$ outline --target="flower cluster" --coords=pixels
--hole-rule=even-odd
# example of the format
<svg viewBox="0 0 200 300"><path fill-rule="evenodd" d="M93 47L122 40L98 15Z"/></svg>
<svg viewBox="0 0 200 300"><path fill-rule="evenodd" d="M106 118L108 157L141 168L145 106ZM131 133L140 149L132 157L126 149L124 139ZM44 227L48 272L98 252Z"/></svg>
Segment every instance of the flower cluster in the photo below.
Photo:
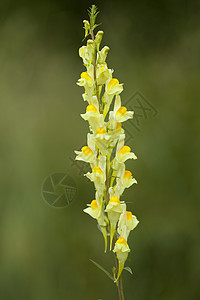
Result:
<svg viewBox="0 0 200 300"><path fill-rule="evenodd" d="M107 236L110 235L110 244L109 248L115 253L119 264L117 280L121 274L130 249L127 242L130 231L134 229L138 223L137 218L127 209L126 202L119 200L125 189L137 182L130 171L126 170L125 163L128 159L137 159L136 155L132 152L130 147L125 144L125 133L122 124L133 117L133 112L121 105L121 97L120 95L123 90L123 85L117 78L113 78L113 70L109 68L106 62L109 47L105 46L100 50L100 45L104 31L98 31L95 37L89 22L84 19L84 27L86 31L86 37L90 31L92 39L87 39L87 44L79 49L79 55L82 59L86 70L82 72L78 80L77 84L84 88L83 99L87 104L86 112L80 116L89 123L90 132L87 136L87 145L82 147L81 151L75 151L76 155L76 160L81 160L90 164L92 171L85 174L94 184L96 192L95 198L84 211L93 218L96 219L105 241L105 253L107 248Z"/></svg>

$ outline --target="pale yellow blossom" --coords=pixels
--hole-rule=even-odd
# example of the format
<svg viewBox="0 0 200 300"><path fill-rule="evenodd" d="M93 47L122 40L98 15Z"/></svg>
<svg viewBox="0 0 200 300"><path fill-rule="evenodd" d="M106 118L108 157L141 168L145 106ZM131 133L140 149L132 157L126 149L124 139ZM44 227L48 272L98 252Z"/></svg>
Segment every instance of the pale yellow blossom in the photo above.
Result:
<svg viewBox="0 0 200 300"><path fill-rule="evenodd" d="M117 230L119 235L125 239L127 241L130 231L132 230L138 225L139 221L138 221L136 216L132 215L132 212L128 211L125 211L125 212L121 214L119 220L118 224L118 228Z"/></svg>
<svg viewBox="0 0 200 300"><path fill-rule="evenodd" d="M101 156L99 157L101 158L97 159L96 166L93 167L92 172L93 173L88 172L88 173L84 175L89 178L94 183L96 190L97 191L100 198L102 197L105 190L106 171L106 156Z"/></svg>
<svg viewBox="0 0 200 300"><path fill-rule="evenodd" d="M122 206L118 197L117 196L113 196L109 201L106 207L105 212L107 212L109 221L110 221L110 251L112 248L112 244L114 233L115 233L116 225L123 210L123 206Z"/></svg>
<svg viewBox="0 0 200 300"><path fill-rule="evenodd" d="M88 162L91 164L93 164L95 162L96 158L96 144L94 136L92 134L88 133L87 138L87 146L83 146L81 149L81 151L75 151L75 152L77 155L75 159L83 161Z"/></svg>
<svg viewBox="0 0 200 300"><path fill-rule="evenodd" d="M125 188L129 188L132 185L137 183L136 179L134 178L133 177L131 172L127 170L125 170L125 164L123 163L121 164L120 165L119 170L117 174L117 176L115 190L119 195L122 195L123 191L124 193Z"/></svg>
<svg viewBox="0 0 200 300"><path fill-rule="evenodd" d="M123 270L126 259L127 261L128 254L130 251L130 249L128 245L126 240L122 237L120 237L116 242L114 247L113 252L116 253L117 258L119 263L118 272L117 279L116 277L115 283L118 280Z"/></svg>

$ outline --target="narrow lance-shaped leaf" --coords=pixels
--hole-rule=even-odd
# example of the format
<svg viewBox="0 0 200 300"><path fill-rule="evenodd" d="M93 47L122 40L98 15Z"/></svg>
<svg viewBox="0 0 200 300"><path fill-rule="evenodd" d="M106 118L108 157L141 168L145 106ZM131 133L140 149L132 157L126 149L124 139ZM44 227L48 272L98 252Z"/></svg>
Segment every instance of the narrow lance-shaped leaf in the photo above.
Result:
<svg viewBox="0 0 200 300"><path fill-rule="evenodd" d="M101 270L113 281L114 279L112 275L99 264L93 260L91 259L89 260Z"/></svg>

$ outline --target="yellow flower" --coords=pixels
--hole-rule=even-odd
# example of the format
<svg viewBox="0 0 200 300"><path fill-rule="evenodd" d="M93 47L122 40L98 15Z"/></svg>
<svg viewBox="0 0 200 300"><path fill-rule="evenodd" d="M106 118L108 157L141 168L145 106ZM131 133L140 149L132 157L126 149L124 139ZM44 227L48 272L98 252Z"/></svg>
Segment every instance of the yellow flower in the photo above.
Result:
<svg viewBox="0 0 200 300"><path fill-rule="evenodd" d="M125 136L123 135L121 135L120 139L119 139L116 151L116 158L118 163L124 163L126 160L131 159L137 159L136 155L132 152L131 153L131 148L128 146L124 145L124 140Z"/></svg>
<svg viewBox="0 0 200 300"><path fill-rule="evenodd" d="M121 106L121 100L120 95L117 95L115 99L114 111L114 115L117 122L123 122L129 119L133 118L133 111L127 111L127 108L123 106Z"/></svg>
<svg viewBox="0 0 200 300"><path fill-rule="evenodd" d="M106 207L105 212L107 212L109 221L110 221L110 251L112 248L112 243L116 227L116 225L123 210L123 206L122 206L118 197L116 196L112 196Z"/></svg>
<svg viewBox="0 0 200 300"><path fill-rule="evenodd" d="M123 185L127 188L131 186L132 184L137 183L136 179L132 177L132 173L130 171L126 170L125 170L122 178L121 179Z"/></svg>
<svg viewBox="0 0 200 300"><path fill-rule="evenodd" d="M118 228L117 230L120 236L121 237L122 237L127 241L130 231L134 229L138 224L139 222L136 217L137 216L132 215L132 212L129 211L125 211L124 213L120 215L119 221L118 224Z"/></svg>
<svg viewBox="0 0 200 300"><path fill-rule="evenodd" d="M87 45L88 46L82 46L79 50L79 55L83 60L83 62L86 67L90 65L93 61L95 50L95 48L93 40L89 39L88 38Z"/></svg>
<svg viewBox="0 0 200 300"><path fill-rule="evenodd" d="M88 105L86 109L86 113L85 114L81 114L81 116L83 119L88 121L93 132L95 133L100 124L102 124L103 120L103 114L102 116L99 112L99 108L96 106L92 104L90 105Z"/></svg>
<svg viewBox="0 0 200 300"><path fill-rule="evenodd" d="M113 75L112 74L112 69L110 72L110 76L109 80L106 82L105 91L105 92L102 98L103 103L105 103L104 112L103 110L104 117L105 117L109 109L112 102L114 96L120 94L123 90L123 84L119 84L119 83L118 79L110 77Z"/></svg>
<svg viewBox="0 0 200 300"><path fill-rule="evenodd" d="M83 87L89 86L87 87L92 87L93 83L93 81L90 75L86 72L82 72L81 74L81 78L78 80L77 84L80 86L85 86Z"/></svg>
<svg viewBox="0 0 200 300"><path fill-rule="evenodd" d="M108 69L106 64L102 64L104 65L99 65L97 71L97 84L100 85L104 85L109 78L110 74L109 69Z"/></svg>
<svg viewBox="0 0 200 300"><path fill-rule="evenodd" d="M95 95L95 89L94 72L94 67L92 64L88 66L87 71L88 72L82 72L81 74L81 78L77 80L77 85L82 86L85 88L85 91L88 96L91 97Z"/></svg>
<svg viewBox="0 0 200 300"><path fill-rule="evenodd" d="M96 156L96 148L95 139L93 135L89 133L88 132L87 138L87 142L88 146L86 146L82 147L81 151L75 151L75 152L77 155L75 159L91 163L91 164L95 162Z"/></svg>
<svg viewBox="0 0 200 300"><path fill-rule="evenodd" d="M125 188L128 188L135 183L137 183L136 179L132 177L132 173L130 171L126 170L125 169L125 164L123 163L121 163L117 175L117 181L116 179L117 184L116 185L115 190L120 196L123 193Z"/></svg>
<svg viewBox="0 0 200 300"><path fill-rule="evenodd" d="M112 111L110 111L109 115L109 119L107 127L108 129L108 133L111 137L110 142L110 147L114 148L120 136L120 135L124 134L124 129L122 128L122 124L119 122L117 122L114 116L114 112Z"/></svg>
<svg viewBox="0 0 200 300"><path fill-rule="evenodd" d="M97 64L104 64L109 50L109 47L108 46L104 46L99 53L97 60Z"/></svg>
<svg viewBox="0 0 200 300"><path fill-rule="evenodd" d="M102 155L107 155L107 151L108 151L110 135L108 135L108 133L106 131L105 127L101 126L97 128L95 137L97 146Z"/></svg>
<svg viewBox="0 0 200 300"><path fill-rule="evenodd" d="M116 242L114 247L113 252L116 253L119 264L118 273L117 277L115 281L116 282L119 278L123 270L125 262L128 256L128 254L130 251L130 249L125 239L120 237Z"/></svg>
<svg viewBox="0 0 200 300"><path fill-rule="evenodd" d="M84 175L89 178L94 183L96 190L97 191L100 198L102 197L105 189L106 170L106 156L100 156L100 157L97 161L97 165L93 167L92 172L93 173L88 172L88 173Z"/></svg>
<svg viewBox="0 0 200 300"><path fill-rule="evenodd" d="M108 83L106 87L106 90L107 94L111 95L115 94L113 95L117 95L120 94L123 90L123 84L119 84L119 83L118 79L114 78L112 78Z"/></svg>

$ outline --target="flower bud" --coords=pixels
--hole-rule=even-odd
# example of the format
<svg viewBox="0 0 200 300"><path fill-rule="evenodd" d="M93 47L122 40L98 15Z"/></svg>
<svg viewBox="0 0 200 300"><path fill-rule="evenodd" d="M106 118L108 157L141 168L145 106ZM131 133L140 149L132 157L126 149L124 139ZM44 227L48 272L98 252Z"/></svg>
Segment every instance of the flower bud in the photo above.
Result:
<svg viewBox="0 0 200 300"><path fill-rule="evenodd" d="M97 49L97 51L99 51L99 47L102 40L103 34L104 34L103 31L98 31L95 37L95 41Z"/></svg>
<svg viewBox="0 0 200 300"><path fill-rule="evenodd" d="M93 63L93 59L95 54L95 45L93 40L92 39L88 39L87 44L87 49L89 60L89 64Z"/></svg>
<svg viewBox="0 0 200 300"><path fill-rule="evenodd" d="M104 64L107 57L108 51L109 51L109 47L108 46L104 46L100 52L97 60L97 64Z"/></svg>
<svg viewBox="0 0 200 300"><path fill-rule="evenodd" d="M85 37L87 37L88 33L90 30L90 25L89 21L85 20L83 20L84 27L85 31Z"/></svg>

